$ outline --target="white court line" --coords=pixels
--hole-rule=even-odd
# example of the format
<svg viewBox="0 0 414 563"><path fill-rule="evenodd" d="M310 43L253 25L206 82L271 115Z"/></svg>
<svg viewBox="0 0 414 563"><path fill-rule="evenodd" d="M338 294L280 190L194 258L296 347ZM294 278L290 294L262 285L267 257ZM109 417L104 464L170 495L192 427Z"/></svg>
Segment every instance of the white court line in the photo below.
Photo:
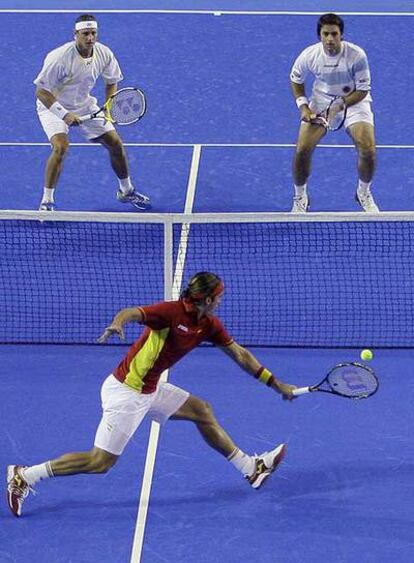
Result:
<svg viewBox="0 0 414 563"><path fill-rule="evenodd" d="M129 147L142 147L191 148L199 147L202 148L292 148L296 147L296 143L130 143L124 142L124 146ZM50 147L50 143L46 142L0 142L0 147L41 147L45 146ZM382 145L376 145L376 149L414 149L414 145L399 145L386 144ZM353 144L319 144L318 148L355 148ZM97 148L101 145L90 143L71 143L71 147L84 147Z"/></svg>
<svg viewBox="0 0 414 563"><path fill-rule="evenodd" d="M137 517L130 563L139 563L141 558L148 508L158 443L160 430L160 425L156 422L152 422L148 446L143 479ZM173 283L172 299L177 300L180 294L185 260L187 249L189 226L183 224L181 234ZM186 196L185 209L185 213L191 214L193 207L199 166L201 153L201 145L195 145L193 151L193 155L191 164ZM161 381L167 381L169 369L162 374Z"/></svg>
<svg viewBox="0 0 414 563"><path fill-rule="evenodd" d="M312 16L325 14L327 10L321 11L299 11L279 10L247 11L225 10L167 10L145 9L94 9L90 10L68 9L0 9L0 13L34 14L71 13L79 14L80 10L84 13L107 14L167 14L214 15L212 16L233 15L267 15ZM414 12L391 12L361 11L357 12L353 11L335 11L337 15L352 16L413 16Z"/></svg>

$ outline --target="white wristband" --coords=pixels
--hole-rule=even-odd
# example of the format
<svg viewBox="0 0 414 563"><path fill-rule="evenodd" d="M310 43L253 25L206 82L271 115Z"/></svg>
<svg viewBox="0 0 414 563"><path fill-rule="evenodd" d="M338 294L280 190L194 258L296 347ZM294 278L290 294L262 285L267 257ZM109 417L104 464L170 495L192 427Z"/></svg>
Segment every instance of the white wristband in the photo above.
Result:
<svg viewBox="0 0 414 563"><path fill-rule="evenodd" d="M49 107L49 111L50 111L59 118L63 120L65 116L69 113L69 111L63 107L60 103L56 101Z"/></svg>
<svg viewBox="0 0 414 563"><path fill-rule="evenodd" d="M303 96L299 96L301 97L296 98L296 104L299 109L302 105L308 105L309 102L308 101L307 97Z"/></svg>

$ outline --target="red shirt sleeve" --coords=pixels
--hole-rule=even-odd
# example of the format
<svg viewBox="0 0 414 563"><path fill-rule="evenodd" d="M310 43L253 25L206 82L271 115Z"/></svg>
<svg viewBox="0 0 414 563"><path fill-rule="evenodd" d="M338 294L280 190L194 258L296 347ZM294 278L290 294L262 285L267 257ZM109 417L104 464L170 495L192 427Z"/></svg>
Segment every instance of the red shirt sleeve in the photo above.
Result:
<svg viewBox="0 0 414 563"><path fill-rule="evenodd" d="M175 317L176 305L174 302L162 302L152 305L140 307L139 308L144 315L144 319L143 324L154 330L160 330L169 327Z"/></svg>
<svg viewBox="0 0 414 563"><path fill-rule="evenodd" d="M229 334L222 323L218 317L214 317L212 325L212 330L211 334L207 340L212 343L219 346L227 346L234 342L234 340Z"/></svg>

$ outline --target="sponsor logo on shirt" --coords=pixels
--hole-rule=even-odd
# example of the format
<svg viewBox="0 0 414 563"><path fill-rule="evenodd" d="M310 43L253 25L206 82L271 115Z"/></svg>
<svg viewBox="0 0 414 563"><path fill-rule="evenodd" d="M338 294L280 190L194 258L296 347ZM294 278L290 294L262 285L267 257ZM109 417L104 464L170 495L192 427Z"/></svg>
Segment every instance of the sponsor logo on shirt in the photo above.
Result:
<svg viewBox="0 0 414 563"><path fill-rule="evenodd" d="M192 330L185 326L186 325L179 324L178 326L177 324L177 329L187 334L187 335L194 334L200 334L204 331L200 328L196 330Z"/></svg>

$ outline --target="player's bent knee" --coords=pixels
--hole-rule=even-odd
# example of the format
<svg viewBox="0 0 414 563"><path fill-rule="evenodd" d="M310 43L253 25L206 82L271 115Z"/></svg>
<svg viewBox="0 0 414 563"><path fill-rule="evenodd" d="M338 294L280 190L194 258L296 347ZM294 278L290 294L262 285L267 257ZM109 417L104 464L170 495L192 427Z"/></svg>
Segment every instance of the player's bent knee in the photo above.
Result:
<svg viewBox="0 0 414 563"><path fill-rule="evenodd" d="M376 155L376 151L375 146L369 145L364 145L360 147L360 153L363 158L370 159L375 159Z"/></svg>
<svg viewBox="0 0 414 563"><path fill-rule="evenodd" d="M213 411L211 405L207 402L199 398L195 407L195 418L196 422L208 422L214 419Z"/></svg>
<svg viewBox="0 0 414 563"><path fill-rule="evenodd" d="M54 155L55 156L60 159L63 159L66 155L68 151L69 147L69 143L60 141L62 142L56 142L52 144L52 151Z"/></svg>
<svg viewBox="0 0 414 563"><path fill-rule="evenodd" d="M309 161L312 155L313 149L313 148L302 146L304 147L299 147L296 149L295 156L295 160L300 163Z"/></svg>
<svg viewBox="0 0 414 563"><path fill-rule="evenodd" d="M116 157L120 158L121 157L125 157L125 151L123 145L121 141L120 140L118 144L118 142L112 145L111 144L110 150L111 154Z"/></svg>

